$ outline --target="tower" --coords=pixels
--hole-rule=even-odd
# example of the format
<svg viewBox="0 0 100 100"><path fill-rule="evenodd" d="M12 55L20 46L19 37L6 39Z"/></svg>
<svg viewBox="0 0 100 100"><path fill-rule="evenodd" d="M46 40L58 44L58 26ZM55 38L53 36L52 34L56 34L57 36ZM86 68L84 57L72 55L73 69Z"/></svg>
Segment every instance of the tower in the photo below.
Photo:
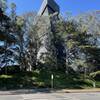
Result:
<svg viewBox="0 0 100 100"><path fill-rule="evenodd" d="M45 55L48 54L48 50L50 53L50 51L53 53L51 55L55 57L51 59L57 58L56 59L56 61L59 62L63 59L61 58L64 58L65 56L63 57L63 51L64 49L62 45L58 45L62 43L56 43L58 44L53 43L53 47L52 46L51 49L53 48L54 49L52 50L51 51L50 48L48 49L47 45L50 43L50 47L51 46L52 42L51 44L52 40L54 40L55 36L54 36L55 34L54 25L53 23L57 21L59 18L59 16L58 18L60 12L60 8L57 3L53 0L44 0L38 13L38 17L39 15L41 20L38 21L39 31L38 29L39 36L41 43L42 44L38 53L38 57L39 61L42 61L40 62L45 63L45 60L47 56Z"/></svg>
<svg viewBox="0 0 100 100"><path fill-rule="evenodd" d="M38 23L37 23L39 27L38 34L41 44L42 44L38 53L38 58L40 61L42 55L44 60L45 56L46 55L43 55L47 53L46 44L47 46L46 41L47 40L49 39L47 38L53 35L51 34L50 33L52 30L51 31L52 25L51 24L52 22L50 16L54 15L55 13L57 18L58 17L60 10L58 4L53 0L43 0L43 2L38 13L38 15L40 19L38 21ZM49 33L48 32L49 30Z"/></svg>

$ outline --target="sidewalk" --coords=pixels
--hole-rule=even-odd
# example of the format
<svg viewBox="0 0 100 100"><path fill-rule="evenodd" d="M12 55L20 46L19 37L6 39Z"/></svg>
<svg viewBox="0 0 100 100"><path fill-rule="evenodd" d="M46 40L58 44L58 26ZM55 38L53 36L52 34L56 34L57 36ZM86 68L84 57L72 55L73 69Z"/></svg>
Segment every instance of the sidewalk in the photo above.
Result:
<svg viewBox="0 0 100 100"><path fill-rule="evenodd" d="M46 89L24 89L14 90L2 91L1 89L0 94L1 95L15 95L26 94L30 94L43 93L89 93L93 92L91 93L96 92L100 92L100 88L97 88L93 89L66 89L58 90L54 89L56 90Z"/></svg>
<svg viewBox="0 0 100 100"><path fill-rule="evenodd" d="M19 89L17 90L0 90L0 95L16 95L25 94L29 94L42 93L51 93L51 89Z"/></svg>
<svg viewBox="0 0 100 100"><path fill-rule="evenodd" d="M86 93L89 92L87 93L92 92L100 92L100 88L96 88L92 89L64 89L58 92L71 93Z"/></svg>

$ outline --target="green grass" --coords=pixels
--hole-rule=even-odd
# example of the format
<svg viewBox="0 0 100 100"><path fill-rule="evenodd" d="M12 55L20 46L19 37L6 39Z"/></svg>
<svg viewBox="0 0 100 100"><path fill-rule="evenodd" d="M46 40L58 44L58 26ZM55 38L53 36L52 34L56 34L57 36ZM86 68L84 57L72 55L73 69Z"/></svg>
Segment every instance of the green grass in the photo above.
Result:
<svg viewBox="0 0 100 100"><path fill-rule="evenodd" d="M50 88L51 86L51 74L53 73L48 71L42 70L39 71L37 70L33 72L22 72L13 74L5 75L0 75L0 89L20 89L25 88L23 89L28 88L28 89L31 88ZM53 71L54 77L54 88L58 89L62 89L66 88L71 89L76 89L76 88L78 89L91 88L93 87L92 82L93 84L93 81L89 79L83 79L82 76L74 75L67 75L64 73L59 71L55 71L54 73ZM100 82L96 82L97 89L98 88L100 88Z"/></svg>

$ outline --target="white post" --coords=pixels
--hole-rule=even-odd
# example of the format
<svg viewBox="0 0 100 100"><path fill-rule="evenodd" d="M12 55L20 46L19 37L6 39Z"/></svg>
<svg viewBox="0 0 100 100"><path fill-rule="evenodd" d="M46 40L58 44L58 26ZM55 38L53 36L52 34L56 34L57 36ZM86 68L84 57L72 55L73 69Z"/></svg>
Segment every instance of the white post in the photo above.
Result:
<svg viewBox="0 0 100 100"><path fill-rule="evenodd" d="M94 80L93 83L93 88L96 88L96 84Z"/></svg>
<svg viewBox="0 0 100 100"><path fill-rule="evenodd" d="M54 87L54 76L55 75L51 74L51 89L55 88Z"/></svg>

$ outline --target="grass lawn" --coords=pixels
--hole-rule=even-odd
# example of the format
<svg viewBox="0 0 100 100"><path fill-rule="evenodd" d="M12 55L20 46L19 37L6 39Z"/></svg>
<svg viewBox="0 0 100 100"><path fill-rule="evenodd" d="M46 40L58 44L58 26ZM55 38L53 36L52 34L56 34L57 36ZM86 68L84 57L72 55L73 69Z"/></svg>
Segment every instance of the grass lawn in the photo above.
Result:
<svg viewBox="0 0 100 100"><path fill-rule="evenodd" d="M50 88L51 86L51 73L47 71L42 70L40 71L37 70L33 72L22 72L13 74L5 75L0 75L0 89L21 89L25 88L23 89L39 88ZM88 79L85 79L85 80L78 76L77 78L77 75L66 75L65 73L61 72L55 72L53 73L54 75L54 88L58 89L62 89L66 88L71 89L77 89L75 88L80 89L89 88L93 88L93 84L92 86L93 81ZM97 89L98 88L100 88L100 82L96 82Z"/></svg>

